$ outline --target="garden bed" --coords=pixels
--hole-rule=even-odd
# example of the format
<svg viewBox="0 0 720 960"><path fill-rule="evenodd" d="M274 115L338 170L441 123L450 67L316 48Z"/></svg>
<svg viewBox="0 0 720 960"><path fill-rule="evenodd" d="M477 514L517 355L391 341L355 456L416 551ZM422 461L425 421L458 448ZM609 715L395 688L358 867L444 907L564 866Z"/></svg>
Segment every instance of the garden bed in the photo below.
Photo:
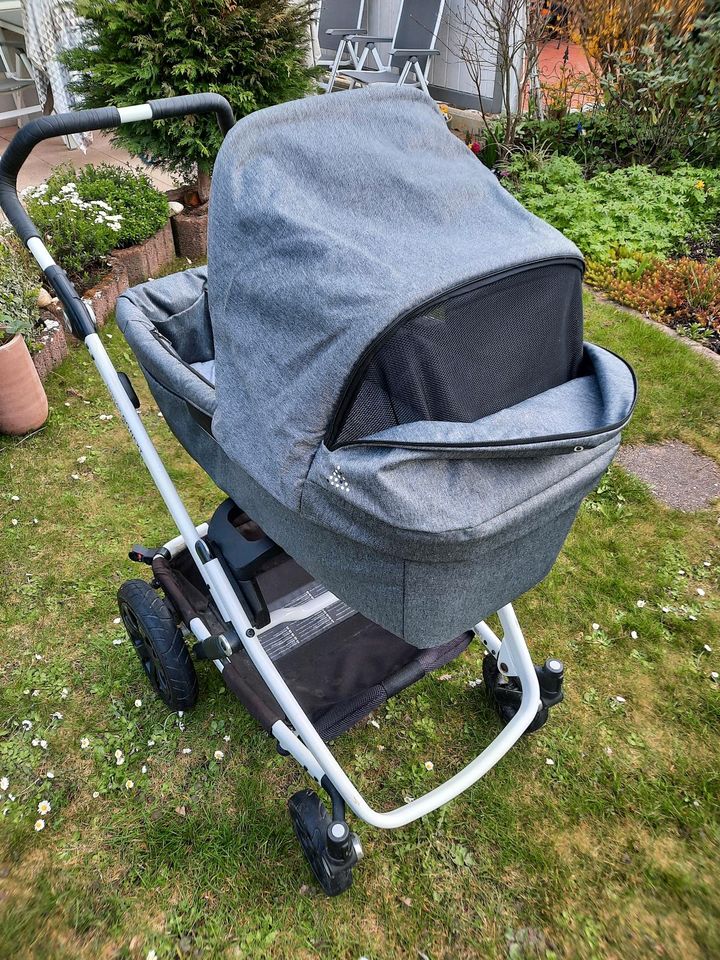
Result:
<svg viewBox="0 0 720 960"><path fill-rule="evenodd" d="M718 353L720 349L720 171L681 165L671 173L661 175L645 166L635 166L602 173L586 179L579 164L570 157L523 154L508 165L505 181L514 194L531 210L557 227L578 245L587 259L586 279L589 285Z"/></svg>

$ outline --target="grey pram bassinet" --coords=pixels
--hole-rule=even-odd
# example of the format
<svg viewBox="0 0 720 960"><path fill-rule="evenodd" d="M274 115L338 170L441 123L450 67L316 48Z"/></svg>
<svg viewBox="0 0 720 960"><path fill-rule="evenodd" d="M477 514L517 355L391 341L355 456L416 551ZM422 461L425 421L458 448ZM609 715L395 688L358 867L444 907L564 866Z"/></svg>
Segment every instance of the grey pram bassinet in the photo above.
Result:
<svg viewBox="0 0 720 960"><path fill-rule="evenodd" d="M226 138L215 165L210 214L208 266L135 287L119 300L116 317L173 432L220 487L301 565L357 610L419 648L443 644L537 583L548 574L581 503L611 462L635 401L635 378L624 361L582 339L582 258L575 245L525 210L451 133L430 100L416 90L379 87L307 99L261 111L238 123Z"/></svg>

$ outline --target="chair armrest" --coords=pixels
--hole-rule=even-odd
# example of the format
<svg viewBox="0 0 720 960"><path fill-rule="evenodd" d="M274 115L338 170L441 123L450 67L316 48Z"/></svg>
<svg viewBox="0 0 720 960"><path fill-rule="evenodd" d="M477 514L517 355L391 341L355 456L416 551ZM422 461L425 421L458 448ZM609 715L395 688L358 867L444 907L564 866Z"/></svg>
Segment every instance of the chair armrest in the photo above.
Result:
<svg viewBox="0 0 720 960"><path fill-rule="evenodd" d="M350 38L356 35L363 35L368 32L365 30L354 28L333 28L325 30L325 35L336 36L343 36L347 38Z"/></svg>
<svg viewBox="0 0 720 960"><path fill-rule="evenodd" d="M395 55L411 57L412 56L432 56L439 55L440 51L436 49L409 49L401 48L399 49L393 49L392 54Z"/></svg>
<svg viewBox="0 0 720 960"><path fill-rule="evenodd" d="M369 36L365 34L361 34L355 31L355 33L346 37L346 39L370 42L376 43L380 42L393 43L394 37Z"/></svg>

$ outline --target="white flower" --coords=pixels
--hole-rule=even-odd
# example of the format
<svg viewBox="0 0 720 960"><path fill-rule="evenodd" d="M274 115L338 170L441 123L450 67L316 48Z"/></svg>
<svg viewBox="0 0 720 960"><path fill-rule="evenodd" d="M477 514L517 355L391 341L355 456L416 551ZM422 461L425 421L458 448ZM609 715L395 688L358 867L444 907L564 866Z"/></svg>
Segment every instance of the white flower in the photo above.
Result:
<svg viewBox="0 0 720 960"><path fill-rule="evenodd" d="M155 745L155 741L152 739L151 739L147 741L147 743L148 747L152 747Z"/></svg>
<svg viewBox="0 0 720 960"><path fill-rule="evenodd" d="M124 638L120 637L118 638L113 639L112 644L117 646L123 644L124 640Z"/></svg>
<svg viewBox="0 0 720 960"><path fill-rule="evenodd" d="M17 526L18 525L18 521L17 518L12 518L11 523L13 526Z"/></svg>
<svg viewBox="0 0 720 960"><path fill-rule="evenodd" d="M146 956L146 960L157 960L157 955L155 949L150 949L152 950L149 950Z"/></svg>
<svg viewBox="0 0 720 960"><path fill-rule="evenodd" d="M52 718L58 720L63 720L64 718L62 713L58 711L52 714Z"/></svg>
<svg viewBox="0 0 720 960"><path fill-rule="evenodd" d="M228 742L230 742L230 738L231 739L229 735L225 735L224 737L223 735L223 741L227 743Z"/></svg>
<svg viewBox="0 0 720 960"><path fill-rule="evenodd" d="M720 676L717 671L713 671L710 673L710 677L713 682L717 682Z"/></svg>
<svg viewBox="0 0 720 960"><path fill-rule="evenodd" d="M9 787L9 779L4 775L0 780L0 791L7 791Z"/></svg>
<svg viewBox="0 0 720 960"><path fill-rule="evenodd" d="M121 617L118 616L113 619L113 624L118 625L122 622Z"/></svg>
<svg viewBox="0 0 720 960"><path fill-rule="evenodd" d="M703 565L707 568L709 568L711 565L710 561L706 560L707 561L703 561Z"/></svg>
<svg viewBox="0 0 720 960"><path fill-rule="evenodd" d="M26 719L22 721L22 724L23 730L27 732L31 730L33 726L32 721Z"/></svg>
<svg viewBox="0 0 720 960"><path fill-rule="evenodd" d="M697 622L697 618L695 615L691 614L690 614L688 618L691 621Z"/></svg>
<svg viewBox="0 0 720 960"><path fill-rule="evenodd" d="M76 462L79 464L83 464L86 462L87 458L85 455L78 457Z"/></svg>
<svg viewBox="0 0 720 960"><path fill-rule="evenodd" d="M51 805L49 801L43 800L38 805L38 813L43 816L51 812Z"/></svg>
<svg viewBox="0 0 720 960"><path fill-rule="evenodd" d="M701 597L705 597L705 591L703 588L698 587L696 590L697 594Z"/></svg>
<svg viewBox="0 0 720 960"><path fill-rule="evenodd" d="M67 699L69 692L68 688L64 687L61 691L61 699Z"/></svg>
<svg viewBox="0 0 720 960"><path fill-rule="evenodd" d="M432 771L434 768L434 763L429 760L424 763L425 770Z"/></svg>
<svg viewBox="0 0 720 960"><path fill-rule="evenodd" d="M632 630L630 634L630 635L633 640L637 640L638 639L638 635L637 632L638 631Z"/></svg>
<svg viewBox="0 0 720 960"><path fill-rule="evenodd" d="M370 719L370 724L377 729L381 728L379 722L375 719Z"/></svg>
<svg viewBox="0 0 720 960"><path fill-rule="evenodd" d="M137 709L138 708L142 706L142 701L141 699L137 699L134 701L134 705Z"/></svg>
<svg viewBox="0 0 720 960"><path fill-rule="evenodd" d="M45 827L45 821L41 818L35 821L34 828L36 832L42 831Z"/></svg>
<svg viewBox="0 0 720 960"><path fill-rule="evenodd" d="M71 476L72 479L78 481L76 480L80 480L80 478L79 474L75 473L72 473Z"/></svg>
<svg viewBox="0 0 720 960"><path fill-rule="evenodd" d="M641 599L639 599L636 604L638 608L642 608L646 606L646 601Z"/></svg>
<svg viewBox="0 0 720 960"><path fill-rule="evenodd" d="M12 495L10 499L15 502L18 502L20 499L20 497L16 495Z"/></svg>
<svg viewBox="0 0 720 960"><path fill-rule="evenodd" d="M220 750L216 750L214 753L214 759L219 761L224 759L224 752Z"/></svg>
<svg viewBox="0 0 720 960"><path fill-rule="evenodd" d="M595 632L600 630L600 625L597 623L593 623L592 626L592 630Z"/></svg>
<svg viewBox="0 0 720 960"><path fill-rule="evenodd" d="M46 750L48 745L46 739L42 739L38 742L40 743L40 747L45 750L45 748Z"/></svg>
<svg viewBox="0 0 720 960"><path fill-rule="evenodd" d="M128 779L127 781L126 779L125 786L126 790L130 790L134 788L134 783L132 780Z"/></svg>
<svg viewBox="0 0 720 960"><path fill-rule="evenodd" d="M183 717L184 713L184 711L180 710L178 712L178 717L181 718Z"/></svg>
<svg viewBox="0 0 720 960"><path fill-rule="evenodd" d="M92 794L92 798L95 799L99 798L100 795L98 791L94 791Z"/></svg>
<svg viewBox="0 0 720 960"><path fill-rule="evenodd" d="M90 746L90 742L89 738L85 737L83 737L80 741L80 746L82 750L87 750Z"/></svg>
<svg viewBox="0 0 720 960"><path fill-rule="evenodd" d="M36 747L39 746L40 742L39 738L33 738L31 741L31 745Z"/></svg>
<svg viewBox="0 0 720 960"><path fill-rule="evenodd" d="M619 695L618 695L613 698L618 702L618 703L623 704L626 702L625 698Z"/></svg>
<svg viewBox="0 0 720 960"><path fill-rule="evenodd" d="M36 697L39 695L39 691L40 690L36 689L31 692L32 697Z"/></svg>
<svg viewBox="0 0 720 960"><path fill-rule="evenodd" d="M192 753L191 748L187 748L187 747L182 749L182 753L185 755L188 755Z"/></svg>
<svg viewBox="0 0 720 960"><path fill-rule="evenodd" d="M146 774L148 769L146 765L142 765L141 769L141 773L144 774Z"/></svg>
<svg viewBox="0 0 720 960"><path fill-rule="evenodd" d="M709 652L708 653L712 652L712 648L709 644L705 643L703 648L705 652Z"/></svg>
<svg viewBox="0 0 720 960"><path fill-rule="evenodd" d="M545 761L546 765L551 766L553 766L555 762L554 761L553 759L548 757Z"/></svg>
<svg viewBox="0 0 720 960"><path fill-rule="evenodd" d="M53 771L49 771L46 773L46 777L51 780L54 779L55 775Z"/></svg>
<svg viewBox="0 0 720 960"><path fill-rule="evenodd" d="M684 569L680 569L679 571L678 569L678 573L680 576L684 576L686 572Z"/></svg>
<svg viewBox="0 0 720 960"><path fill-rule="evenodd" d="M612 756L613 752L611 747L608 746L604 748L604 752L605 752L607 756Z"/></svg>
<svg viewBox="0 0 720 960"><path fill-rule="evenodd" d="M663 613L669 613L670 611L670 607L668 606L664 606L661 608Z"/></svg>

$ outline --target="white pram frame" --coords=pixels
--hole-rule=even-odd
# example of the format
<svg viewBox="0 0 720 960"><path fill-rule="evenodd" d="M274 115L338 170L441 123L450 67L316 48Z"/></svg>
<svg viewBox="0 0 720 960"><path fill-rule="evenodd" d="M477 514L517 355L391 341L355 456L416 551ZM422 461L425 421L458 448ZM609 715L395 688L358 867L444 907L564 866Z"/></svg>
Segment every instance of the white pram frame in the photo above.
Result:
<svg viewBox="0 0 720 960"><path fill-rule="evenodd" d="M385 829L400 828L449 802L485 776L515 744L532 723L543 705L538 677L512 605L508 604L498 611L503 633L500 639L483 620L474 628L504 677L517 678L522 689L520 707L494 740L474 759L451 778L420 797L386 812L372 808L359 792L316 729L260 642L261 634L282 622L311 616L337 599L329 592L300 606L274 610L270 625L258 631L253 627L219 559L208 554L202 539L207 525L195 526L148 433L126 387L98 335L90 307L82 301L62 270L54 261L17 197L16 176L33 147L45 138L85 131L110 128L129 122L198 113L217 113L223 133L235 122L227 102L216 94L198 94L121 108L114 107L48 117L30 123L20 130L0 161L0 205L61 300L69 328L82 340L139 450L141 456L180 534L164 545L169 557L187 548L223 619L242 641L242 647L290 723L276 721L271 731L282 751L288 752L313 779L327 788L328 780L357 817L373 826ZM199 643L211 635L202 620L198 617L188 625ZM214 659L215 666L222 673L227 660Z"/></svg>

